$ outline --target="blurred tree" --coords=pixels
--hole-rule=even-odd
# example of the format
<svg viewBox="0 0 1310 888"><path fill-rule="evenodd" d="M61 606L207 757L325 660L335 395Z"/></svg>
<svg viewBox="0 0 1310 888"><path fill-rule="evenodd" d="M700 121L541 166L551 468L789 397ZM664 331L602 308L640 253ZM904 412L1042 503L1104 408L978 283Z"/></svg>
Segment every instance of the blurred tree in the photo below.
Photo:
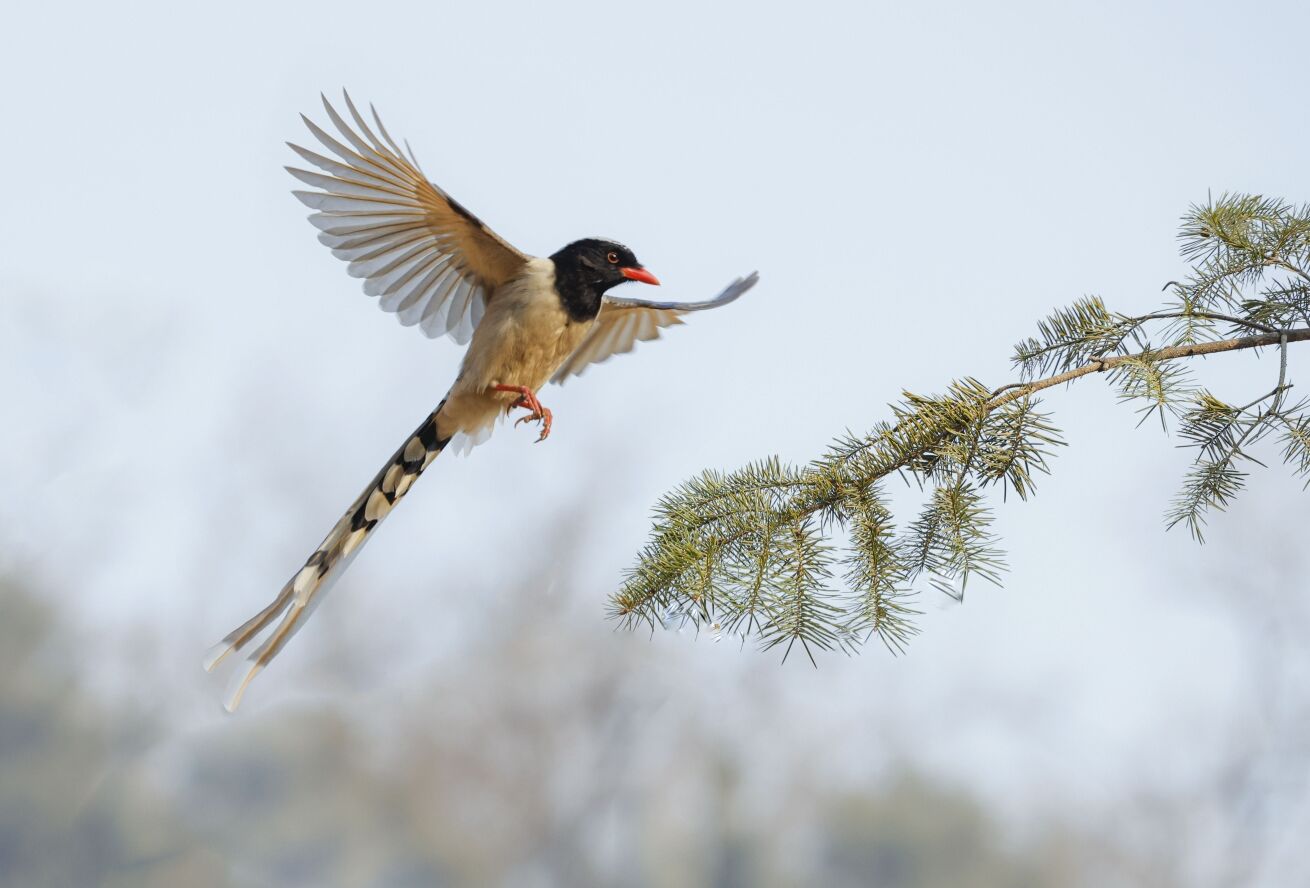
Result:
<svg viewBox="0 0 1310 888"><path fill-rule="evenodd" d="M830 787L800 766L772 776L779 804L762 806L729 739L689 708L677 719L654 720L631 694L631 676L644 672L640 652L581 618L585 605L523 591L499 628L479 640L477 672L439 669L414 693L422 705L376 707L391 714L385 724L366 716L362 699L342 707L300 705L195 732L143 721L139 710L96 700L76 672L78 643L52 609L10 583L0 586L0 885L145 888L226 886L429 888L442 885L784 886L877 884L889 888L1106 884L1086 876L1105 855L1082 834L1010 844L1000 823L968 796L911 776L893 777L887 788ZM1151 868L1148 876L1115 884L1167 885Z"/></svg>
<svg viewBox="0 0 1310 888"><path fill-rule="evenodd" d="M986 814L968 799L907 775L890 787L882 797L855 796L833 799L824 814L823 851L829 886L907 886L968 885L977 888L1027 888L1069 882L1074 873L1062 872L1058 860L1032 860L1005 853Z"/></svg>
<svg viewBox="0 0 1310 888"><path fill-rule="evenodd" d="M1138 316L1110 312L1098 297L1087 297L1039 322L1038 335L1019 342L1013 358L1021 379L994 389L971 377L953 382L941 396L906 393L887 420L863 436L847 435L805 467L785 465L773 457L728 474L706 471L660 501L651 538L611 605L625 625L683 622L756 637L765 648L802 646L812 661L815 649L856 649L874 635L895 651L915 632L907 599L918 580L958 598L973 576L998 584L1004 565L983 491L995 485L1026 500L1054 448L1065 443L1034 395L1042 389L1103 373L1124 401L1139 403L1143 418L1172 416L1196 457L1166 518L1169 528L1183 523L1199 541L1208 509L1223 509L1244 486L1255 443L1275 435L1293 472L1310 479L1310 414L1307 401L1289 400L1288 345L1310 339L1310 207L1251 195L1227 195L1192 208L1181 221L1181 253L1193 263L1189 276L1166 286L1173 299L1159 310ZM1247 350L1278 349L1277 375L1262 394L1227 401L1190 382L1180 358ZM921 514L898 531L882 482L894 472L930 491ZM844 554L838 555L830 537L840 530L848 539ZM848 591L838 592L832 577L842 570Z"/></svg>
<svg viewBox="0 0 1310 888"><path fill-rule="evenodd" d="M143 727L135 713L121 712L115 720L86 697L70 664L78 660L68 652L77 646L48 605L19 590L11 580L0 578L0 729L0 886L202 886L222 884L223 867L210 853L194 845L181 820L170 811L163 796L126 765L139 743Z"/></svg>

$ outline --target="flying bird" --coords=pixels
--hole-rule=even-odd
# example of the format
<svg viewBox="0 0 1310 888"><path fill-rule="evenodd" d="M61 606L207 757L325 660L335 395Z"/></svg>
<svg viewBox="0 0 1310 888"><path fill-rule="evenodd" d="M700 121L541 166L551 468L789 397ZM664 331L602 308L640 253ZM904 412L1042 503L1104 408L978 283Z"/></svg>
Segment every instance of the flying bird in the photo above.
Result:
<svg viewBox="0 0 1310 888"><path fill-rule="evenodd" d="M252 679L278 654L382 521L436 457L451 445L468 448L486 439L498 419L516 408L528 411L515 422L538 422L540 442L549 436L554 418L537 394L547 381L561 383L595 363L632 350L637 342L655 339L664 327L680 324L685 313L719 307L734 301L757 282L757 273L735 280L713 299L699 302L655 301L611 294L612 289L628 282L660 284L628 247L608 239L588 238L570 243L544 259L520 252L424 175L411 149L400 150L371 105L372 128L344 92L344 105L353 126L323 96L323 107L338 136L301 117L325 154L287 143L315 171L288 166L287 170L310 189L292 193L314 211L308 218L319 231L318 237L384 310L433 339L445 335L467 348L458 376L440 403L398 449L268 606L216 644L204 661L207 671L271 631L250 654L246 668L235 675L224 706L234 712Z"/></svg>

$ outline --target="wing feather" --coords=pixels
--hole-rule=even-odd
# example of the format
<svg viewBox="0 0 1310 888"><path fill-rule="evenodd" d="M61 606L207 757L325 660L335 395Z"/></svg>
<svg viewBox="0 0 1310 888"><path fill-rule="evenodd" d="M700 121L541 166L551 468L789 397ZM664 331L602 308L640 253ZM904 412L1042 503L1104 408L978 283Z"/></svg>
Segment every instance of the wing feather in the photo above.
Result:
<svg viewBox="0 0 1310 888"><path fill-rule="evenodd" d="M416 244L436 241L426 229L410 226L381 235L349 242L349 246L334 248L333 254L349 262L348 273L357 277L363 277L367 275L357 273L355 269L362 268L365 264Z"/></svg>
<svg viewBox="0 0 1310 888"><path fill-rule="evenodd" d="M373 133L366 122L360 114L348 94L343 91L343 98L348 110L358 129L368 140L374 150L382 155L393 154L387 146L383 145Z"/></svg>
<svg viewBox="0 0 1310 888"><path fill-rule="evenodd" d="M323 94L320 96L324 109L337 129L350 143L360 157L377 167L390 169L404 180L407 176L406 163L401 159L396 159L388 153L379 153L363 140L344 120ZM346 102L350 101L348 95L343 92Z"/></svg>
<svg viewBox="0 0 1310 888"><path fill-rule="evenodd" d="M315 212L308 217L319 232L318 238L338 258L348 262L348 274L363 279L363 290L407 326L418 325L429 338L449 334L459 342L467 342L496 288L519 272L529 258L498 236L454 199L424 177L411 150L402 151L370 104L372 126L348 95L343 92L344 116L323 96L323 107L337 134L331 134L302 114L309 131L330 156L288 143L299 157L317 170L287 167L288 172L311 190L293 190L295 197Z"/></svg>
<svg viewBox="0 0 1310 888"><path fill-rule="evenodd" d="M398 240L404 236L412 234L425 237L431 236L431 232L423 224L412 222L378 226L346 234L331 234L321 231L318 237L319 241L330 247L339 258L349 261L358 258L365 258L371 248Z"/></svg>
<svg viewBox="0 0 1310 888"><path fill-rule="evenodd" d="M298 154L302 159L333 177L358 184L367 184L382 185L403 191L403 184L396 182L390 178L381 176L371 171L334 160L290 142L284 143Z"/></svg>
<svg viewBox="0 0 1310 888"><path fill-rule="evenodd" d="M285 169L293 176L312 187L342 195L369 198L386 202L405 203L417 207L417 202L413 201L396 187L377 182L360 181L354 178L333 176L288 166Z"/></svg>
<svg viewBox="0 0 1310 888"><path fill-rule="evenodd" d="M430 271L419 284L397 301L396 315L403 326L415 326L422 320L429 307L430 300L444 276L455 272L448 265L442 264Z"/></svg>
<svg viewBox="0 0 1310 888"><path fill-rule="evenodd" d="M422 216L412 213L403 214L398 213L336 214L317 213L309 215L308 220L322 232L334 236L344 236L361 235L370 231L375 231L387 226L412 225L422 224Z"/></svg>
<svg viewBox="0 0 1310 888"><path fill-rule="evenodd" d="M453 305L450 295L462 279L457 272L444 277L435 289L425 310L420 326L428 336L434 337L451 332L460 319L454 316Z"/></svg>
<svg viewBox="0 0 1310 888"><path fill-rule="evenodd" d="M388 168L377 164L359 155L335 139L315 124L307 116L302 114L301 119L319 142L353 169L362 174L392 182L404 189L406 184L404 178L399 178Z"/></svg>
<svg viewBox="0 0 1310 888"><path fill-rule="evenodd" d="M632 351L638 341L648 341L658 337L661 329L683 323L682 316L690 312L712 309L731 303L758 282L758 274L753 272L746 277L736 279L713 299L699 302L662 302L607 295L592 330L558 369L551 381L561 384L570 376L582 374L590 364L603 362L613 355Z"/></svg>

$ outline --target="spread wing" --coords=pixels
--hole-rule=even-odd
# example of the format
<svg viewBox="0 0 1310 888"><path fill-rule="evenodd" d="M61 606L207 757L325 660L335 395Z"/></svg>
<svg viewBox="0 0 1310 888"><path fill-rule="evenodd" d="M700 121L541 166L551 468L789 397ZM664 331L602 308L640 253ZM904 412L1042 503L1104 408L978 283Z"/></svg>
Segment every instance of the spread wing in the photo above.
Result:
<svg viewBox="0 0 1310 888"><path fill-rule="evenodd" d="M302 115L310 131L335 159L289 143L293 150L322 173L287 167L293 176L316 190L292 192L303 203L317 211L308 218L320 230L319 239L339 258L349 262L348 274L364 279L363 289L406 326L418 325L430 338L449 333L460 344L468 341L494 289L519 271L528 258L493 232L464 207L424 177L411 150L406 158L370 106L380 138L372 131L346 93L345 105L356 127L352 128L323 97L325 111L346 143L339 141Z"/></svg>
<svg viewBox="0 0 1310 888"><path fill-rule="evenodd" d="M563 383L570 375L580 375L591 363L604 361L613 355L630 352L638 341L647 341L658 337L662 328L683 323L682 314L720 307L737 299L758 282L758 273L752 272L749 276L735 280L713 299L699 302L661 302L607 295L592 330L552 377L552 382Z"/></svg>

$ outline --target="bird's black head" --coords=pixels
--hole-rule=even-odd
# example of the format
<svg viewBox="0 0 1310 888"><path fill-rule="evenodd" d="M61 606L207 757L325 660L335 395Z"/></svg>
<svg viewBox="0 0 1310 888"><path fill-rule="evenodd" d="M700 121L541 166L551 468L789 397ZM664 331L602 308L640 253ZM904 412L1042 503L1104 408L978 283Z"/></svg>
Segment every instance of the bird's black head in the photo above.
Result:
<svg viewBox="0 0 1310 888"><path fill-rule="evenodd" d="M630 280L658 285L658 280L649 272L645 270L629 248L613 241L590 238L573 242L551 255L556 274L556 287L570 316L576 320L590 320L598 313L604 293L612 287Z"/></svg>

